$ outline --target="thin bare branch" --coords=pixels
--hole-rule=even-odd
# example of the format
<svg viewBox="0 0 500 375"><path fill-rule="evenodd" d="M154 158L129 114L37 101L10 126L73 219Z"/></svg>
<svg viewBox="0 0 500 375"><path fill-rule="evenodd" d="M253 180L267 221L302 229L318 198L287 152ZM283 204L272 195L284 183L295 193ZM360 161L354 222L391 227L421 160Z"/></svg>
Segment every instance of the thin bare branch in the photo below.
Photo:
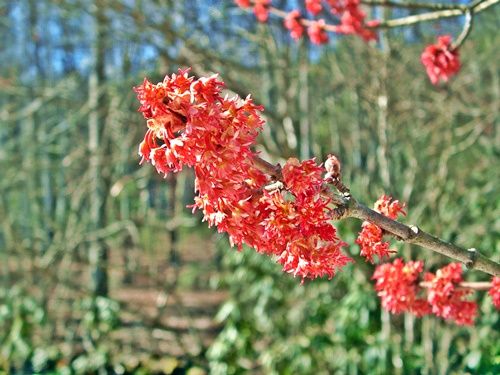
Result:
<svg viewBox="0 0 500 375"><path fill-rule="evenodd" d="M464 11L468 8L466 5L458 4L433 3L411 2L405 2L389 0L361 0L361 3L368 6L378 6L398 8L413 9L429 9L434 10L457 9L463 9Z"/></svg>
<svg viewBox="0 0 500 375"><path fill-rule="evenodd" d="M473 3L464 9L461 6L454 9L446 9L425 13L398 18L380 22L375 28L392 28L411 25L423 22L432 21L464 15L467 11L473 15L489 8L499 3L500 0L482 0Z"/></svg>
<svg viewBox="0 0 500 375"><path fill-rule="evenodd" d="M335 215L335 219L339 219L351 217L370 222L385 230L387 233L392 235L404 242L417 245L443 255L447 257L463 263L470 269L475 269L496 276L500 276L500 264L486 257L473 248L465 249L453 244L440 239L422 230L416 226L409 226L389 218L373 210L358 202L350 195L342 195L325 188L323 194L327 195L338 208L334 209L342 214ZM273 165L257 155L254 159L258 168L263 172L270 175L275 179L281 180L281 169L279 165Z"/></svg>
<svg viewBox="0 0 500 375"><path fill-rule="evenodd" d="M465 290L485 291L491 289L492 285L492 283L488 282L462 282L458 284L458 289ZM429 288L432 286L432 282L421 282L420 281L419 286L423 288Z"/></svg>
<svg viewBox="0 0 500 375"><path fill-rule="evenodd" d="M463 263L470 269L476 269L495 276L500 276L500 265L481 254L475 249L465 249L453 244L440 239L422 230L416 226L408 226L385 216L357 202L351 198L346 211L345 217L353 217L373 223L404 242L418 245Z"/></svg>
<svg viewBox="0 0 500 375"><path fill-rule="evenodd" d="M453 44L451 48L452 51L457 49L462 45L469 35L472 29L473 20L473 16L471 10L467 10L465 14L465 21L463 29L461 33Z"/></svg>

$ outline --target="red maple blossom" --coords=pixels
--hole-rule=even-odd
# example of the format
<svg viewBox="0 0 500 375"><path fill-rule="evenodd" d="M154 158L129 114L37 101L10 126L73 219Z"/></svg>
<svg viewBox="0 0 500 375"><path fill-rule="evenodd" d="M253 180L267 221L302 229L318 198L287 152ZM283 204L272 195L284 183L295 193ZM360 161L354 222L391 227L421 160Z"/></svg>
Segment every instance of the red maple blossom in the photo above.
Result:
<svg viewBox="0 0 500 375"><path fill-rule="evenodd" d="M455 75L460 69L460 64L459 53L457 49L451 49L451 36L447 35L439 36L436 44L427 46L421 56L421 61L425 68L431 83L435 85L441 80L446 83L451 76Z"/></svg>
<svg viewBox="0 0 500 375"><path fill-rule="evenodd" d="M251 0L234 0L236 4L240 7L245 8L247 8L251 6Z"/></svg>
<svg viewBox="0 0 500 375"><path fill-rule="evenodd" d="M311 23L307 30L308 35L312 43L318 45L327 43L329 39L328 35L324 28L326 24L325 24L325 20L321 19L317 21L311 21Z"/></svg>
<svg viewBox="0 0 500 375"><path fill-rule="evenodd" d="M285 28L289 30L290 32L291 37L295 40L297 40L301 38L304 32L304 27L301 23L300 21L301 17L300 11L296 10L293 11L289 13L288 13L284 21L284 24Z"/></svg>
<svg viewBox="0 0 500 375"><path fill-rule="evenodd" d="M428 290L427 300L431 306L432 313L445 319L453 320L460 325L472 325L477 311L477 303L463 299L470 294L469 290L457 289L457 285L462 281L462 267L460 263L452 263L436 271L435 275L431 273L426 273L425 277L425 281L432 283Z"/></svg>
<svg viewBox="0 0 500 375"><path fill-rule="evenodd" d="M296 276L301 276L303 281L306 278L314 278L327 276L330 280L335 274L335 270L344 266L353 260L346 256L339 249L346 244L339 242L329 242L321 241L317 236L304 238L291 242L283 252L279 258L279 263L283 265L283 271L292 273Z"/></svg>
<svg viewBox="0 0 500 375"><path fill-rule="evenodd" d="M307 11L314 15L316 15L320 13L322 11L322 7L321 0L305 0L305 4Z"/></svg>
<svg viewBox="0 0 500 375"><path fill-rule="evenodd" d="M338 33L345 34L352 34L360 36L366 41L374 40L378 38L374 30L369 29L365 23L366 14L361 8L361 4L359 0L350 0L338 1L330 1L332 8L332 13L333 13L340 17L341 22L337 30ZM373 21L369 25L374 26Z"/></svg>
<svg viewBox="0 0 500 375"><path fill-rule="evenodd" d="M254 0L254 6L253 11L256 17L259 22L267 22L269 15L269 8L271 0Z"/></svg>
<svg viewBox="0 0 500 375"><path fill-rule="evenodd" d="M364 256L369 262L374 263L374 257L376 256L380 259L387 257L396 251L389 249L390 243L382 241L384 233L381 228L365 220L362 225L362 229L355 242L360 246L360 255ZM400 203L398 200L393 200L390 196L382 195L373 207L378 212L394 220L400 214L405 215L404 208L405 205Z"/></svg>
<svg viewBox="0 0 500 375"><path fill-rule="evenodd" d="M406 205L398 200L393 200L391 196L383 195L374 203L374 209L378 212L389 218L394 220L400 215L406 215L404 209Z"/></svg>
<svg viewBox="0 0 500 375"><path fill-rule="evenodd" d="M282 169L283 180L286 185L295 196L300 196L313 194L317 194L320 192L323 181L322 173L324 173L324 169L317 165L314 159L299 162L299 160L295 158L289 158Z"/></svg>
<svg viewBox="0 0 500 375"><path fill-rule="evenodd" d="M497 309L500 309L500 277L493 277L492 281L492 285L488 293L491 296L493 303Z"/></svg>
<svg viewBox="0 0 500 375"><path fill-rule="evenodd" d="M189 76L187 70L180 70L178 74L167 76L161 83L153 84L146 80L141 86L135 88L141 105L139 109L147 119L147 132L138 150L142 160L152 163L159 173L179 172L184 166L193 167L195 174L195 188L198 194L192 207L203 211L204 219L211 226L217 226L219 231L228 233L231 244L241 248L244 243L260 252L275 256L285 271L302 278L331 277L351 259L340 252L345 243L340 240L329 216L330 200L321 194L322 174L326 171L313 160L300 162L296 159L289 159L282 169L283 187L269 192L265 187L273 181L255 165L256 154L251 148L264 122L260 114L262 107L255 105L249 96L243 100L238 98L228 99L221 96L223 82L216 76L197 79Z"/></svg>
<svg viewBox="0 0 500 375"><path fill-rule="evenodd" d="M269 8L272 0L234 0L235 4L242 8L248 8L253 5L253 10L254 14L259 22L267 22L269 15Z"/></svg>
<svg viewBox="0 0 500 375"><path fill-rule="evenodd" d="M435 275L431 273L425 273L424 280L428 283L427 296L423 297L425 290L419 287L418 278L423 269L422 261L405 263L399 258L392 263L387 263L377 266L373 277L376 281L375 287L382 302L382 306L392 313L410 312L415 315L420 316L432 313L440 317L453 321L459 325L472 325L477 312L477 303L465 299L471 292L458 286L462 279L462 266L458 263L452 263L438 270Z"/></svg>
<svg viewBox="0 0 500 375"><path fill-rule="evenodd" d="M397 258L391 263L387 263L377 266L372 278L376 280L375 288L378 293L377 294L381 299L383 308L394 314L411 311L420 316L428 312L428 305L425 299L421 299L417 298L418 286L417 280L419 275L423 269L423 261L410 261L405 264L401 258Z"/></svg>

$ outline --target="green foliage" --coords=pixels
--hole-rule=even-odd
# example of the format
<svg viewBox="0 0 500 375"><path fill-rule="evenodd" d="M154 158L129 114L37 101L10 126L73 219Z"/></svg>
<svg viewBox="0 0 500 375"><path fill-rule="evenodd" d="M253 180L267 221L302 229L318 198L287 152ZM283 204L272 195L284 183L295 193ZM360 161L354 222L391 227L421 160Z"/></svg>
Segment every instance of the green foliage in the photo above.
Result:
<svg viewBox="0 0 500 375"><path fill-rule="evenodd" d="M15 287L9 290L0 289L0 368L8 369L12 367L15 368L21 368L24 363L30 356L33 350L33 341L37 327L43 324L45 313L43 309L34 298L26 294L26 292L19 287Z"/></svg>
<svg viewBox="0 0 500 375"><path fill-rule="evenodd" d="M118 325L119 321L118 315L119 311L119 307L117 302L105 297L98 296L94 298L89 297L76 302L76 311L82 314L82 325L85 331L86 331L93 341L97 341L102 337L110 333Z"/></svg>
<svg viewBox="0 0 500 375"><path fill-rule="evenodd" d="M224 328L206 354L213 374L236 374L246 371L276 374L315 373L321 374L338 373L369 374L404 373L433 373L437 368L445 369L449 373L462 373L466 371L489 374L494 374L499 364L500 348L498 344L498 333L492 331L499 320L489 301L484 301L484 305L490 304L482 313L475 329L457 328L432 317L420 320L409 316L391 316L380 310L372 285L364 273L351 265L331 281L313 281L300 284L299 280L283 275L278 265L246 248L241 254L232 250L225 257L224 265L229 272L220 281L220 287L229 288L232 297L221 308L216 318L224 324ZM436 349L429 352L428 344Z"/></svg>

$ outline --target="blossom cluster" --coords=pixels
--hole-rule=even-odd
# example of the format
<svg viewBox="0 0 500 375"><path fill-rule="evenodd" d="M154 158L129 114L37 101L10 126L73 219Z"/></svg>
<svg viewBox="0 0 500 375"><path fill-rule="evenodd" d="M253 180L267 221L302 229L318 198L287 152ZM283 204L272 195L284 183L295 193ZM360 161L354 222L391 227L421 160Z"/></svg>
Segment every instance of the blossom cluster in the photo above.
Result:
<svg viewBox="0 0 500 375"><path fill-rule="evenodd" d="M253 5L253 11L256 17L259 22L267 22L269 15L269 9L271 0L235 0L235 2L239 7L244 8L249 8Z"/></svg>
<svg viewBox="0 0 500 375"><path fill-rule="evenodd" d="M381 265L376 268L373 277L376 281L375 287L382 302L382 306L392 313L410 312L418 316L432 314L454 322L459 325L472 325L477 312L477 303L465 299L471 291L459 286L462 281L462 266L458 263L452 263L438 270L436 274L426 273L424 279L427 289L419 287L419 275L422 271L423 265L422 261L405 263L399 258L393 262Z"/></svg>
<svg viewBox="0 0 500 375"><path fill-rule="evenodd" d="M411 261L405 264L401 258L397 258L391 263L386 263L377 267L372 278L376 280L375 288L379 297L381 298L383 308L394 314L410 311L419 316L426 314L428 312L425 299L417 298L417 292L419 291L418 282L418 278L423 269L423 261Z"/></svg>
<svg viewBox="0 0 500 375"><path fill-rule="evenodd" d="M383 241L383 229L372 223L365 221L362 225L362 229L355 242L360 246L360 255L364 256L368 262L374 263L374 257L376 256L380 259L388 256L396 251L389 249L390 245L388 242ZM378 199L374 205L374 209L378 212L388 217L393 220L397 218L399 214L406 215L404 209L405 205L397 200L392 200L392 197L384 195Z"/></svg>
<svg viewBox="0 0 500 375"><path fill-rule="evenodd" d="M196 79L188 74L188 70L180 70L178 74L166 77L161 83L153 84L146 80L135 89L141 105L139 109L147 120L147 132L138 150L143 162L151 162L159 173L179 172L185 165L194 169L196 195L193 210L200 209L209 225L217 227L219 231L228 233L231 244L241 249L243 244L253 247L259 252L274 256L286 272L302 278L333 277L337 270L352 260L342 253L343 242L338 238L336 230L330 221L330 200L322 194L323 174L325 170L316 163L314 159L300 162L296 159L289 159L283 167L281 181L275 181L260 169L256 162L257 154L251 148L264 123L260 113L263 108L254 104L250 97L244 99L222 97L223 82L216 76Z"/></svg>
<svg viewBox="0 0 500 375"><path fill-rule="evenodd" d="M291 37L295 40L300 39L307 27L307 35L313 44L324 44L329 41L328 30L340 34L350 34L357 35L367 41L374 40L378 37L372 28L378 24L378 20L366 21L366 14L361 8L361 0L328 0L324 2L320 0L305 0L305 7L308 15L304 15L298 10L291 10L284 18L284 25L290 32ZM271 0L235 0L236 4L243 8L253 7L254 14L260 22L267 22L271 8ZM334 16L338 20L338 24L334 25L327 25L324 18L315 18L323 12L327 12ZM307 18L309 16L313 18Z"/></svg>
<svg viewBox="0 0 500 375"><path fill-rule="evenodd" d="M492 301L496 308L500 310L500 277L493 277L492 282L492 286L488 293L492 299Z"/></svg>
<svg viewBox="0 0 500 375"><path fill-rule="evenodd" d="M470 294L470 290L458 289L457 286L462 280L462 267L460 263L452 263L436 271L436 274L426 273L424 279L431 284L427 293L427 299L431 307L432 313L443 318L455 321L458 325L472 325L477 311L477 303L463 299Z"/></svg>
<svg viewBox="0 0 500 375"><path fill-rule="evenodd" d="M460 69L460 64L459 53L457 49L452 49L451 36L447 35L438 37L437 43L427 46L421 56L421 63L425 66L427 74L432 84L436 85L440 81L447 82L451 76L455 75Z"/></svg>

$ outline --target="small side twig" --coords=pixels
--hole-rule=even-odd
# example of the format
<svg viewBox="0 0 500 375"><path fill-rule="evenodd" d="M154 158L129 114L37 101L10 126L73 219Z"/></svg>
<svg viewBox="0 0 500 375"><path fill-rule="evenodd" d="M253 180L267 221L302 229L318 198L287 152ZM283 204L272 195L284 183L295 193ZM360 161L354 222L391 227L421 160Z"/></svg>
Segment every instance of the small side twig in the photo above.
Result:
<svg viewBox="0 0 500 375"><path fill-rule="evenodd" d="M492 283L488 282L461 282L460 284L459 282L457 289L462 290L474 290L478 291L481 290L485 291L491 289L492 285ZM418 285L423 288L429 288L432 286L432 282L420 282Z"/></svg>
<svg viewBox="0 0 500 375"><path fill-rule="evenodd" d="M453 51L457 49L462 45L469 35L472 29L473 21L473 17L472 10L468 9L467 9L465 13L465 21L464 26L462 31L456 40L452 45L451 47L451 51Z"/></svg>
<svg viewBox="0 0 500 375"><path fill-rule="evenodd" d="M428 3L411 1L409 2L407 1L403 2L391 0L361 0L361 3L367 6L378 6L396 8L417 9L436 10L457 9L461 8L466 10L467 5L456 4L434 3Z"/></svg>
<svg viewBox="0 0 500 375"><path fill-rule="evenodd" d="M262 171L265 173L269 174L274 180L281 180L282 178L281 168L280 164L274 165L265 160L259 156L254 156L254 161L257 167Z"/></svg>

